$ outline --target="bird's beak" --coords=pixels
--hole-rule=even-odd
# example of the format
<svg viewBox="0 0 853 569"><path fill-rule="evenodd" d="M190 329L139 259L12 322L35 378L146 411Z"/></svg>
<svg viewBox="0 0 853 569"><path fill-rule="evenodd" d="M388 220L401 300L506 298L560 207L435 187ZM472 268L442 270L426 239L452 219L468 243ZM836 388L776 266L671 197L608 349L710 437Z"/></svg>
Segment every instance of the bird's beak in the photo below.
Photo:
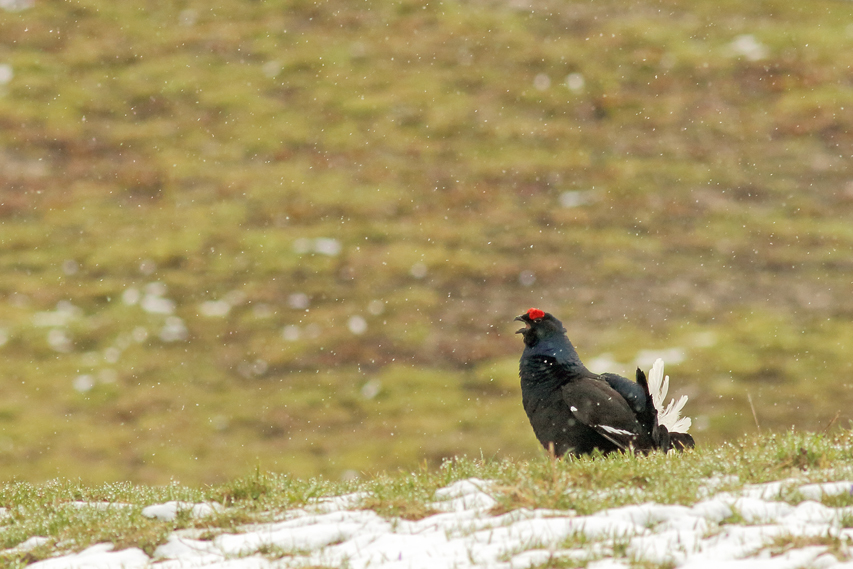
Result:
<svg viewBox="0 0 853 569"><path fill-rule="evenodd" d="M513 321L520 321L524 323L525 327L520 329L516 331L516 334L523 333L530 328L530 326L529 322L524 319L522 314L522 316L515 317Z"/></svg>

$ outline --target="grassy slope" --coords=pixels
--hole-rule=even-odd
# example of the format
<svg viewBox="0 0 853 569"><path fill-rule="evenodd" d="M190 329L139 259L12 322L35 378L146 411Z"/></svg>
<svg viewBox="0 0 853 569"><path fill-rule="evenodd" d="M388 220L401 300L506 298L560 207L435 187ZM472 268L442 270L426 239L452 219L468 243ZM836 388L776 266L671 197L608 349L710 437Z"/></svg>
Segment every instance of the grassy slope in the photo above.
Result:
<svg viewBox="0 0 853 569"><path fill-rule="evenodd" d="M333 483L320 478L304 479L262 472L203 489L174 484L154 487L124 483L89 486L67 481L55 481L44 484L17 483L0 486L0 500L10 511L1 521L0 545L7 550L34 536L47 537L47 542L28 552L0 552L0 560L14 566L108 541L118 548L140 547L150 555L176 529L199 528L208 539L225 532L239 532L242 525L282 519L286 510L303 506L319 498L358 491L366 495L353 509L371 509L388 518L421 519L436 512L430 508L436 490L461 479L473 477L497 481L491 493L498 503L495 515L523 507L570 510L582 515L629 504L655 503L691 505L708 498L709 483L714 491L736 491L745 485L792 478L803 483L848 480L853 474L850 431L836 436L789 434L750 437L712 449L701 449L681 455L614 456L552 462L543 456L531 461L454 459L436 469L382 474L365 481ZM197 520L185 514L170 522L149 519L140 514L144 506L178 499L190 502L215 501L227 506L211 516ZM825 504L834 507L853 505L853 498L848 494L824 497ZM131 507L89 508L80 506L79 501L122 503ZM795 505L804 500L798 491L783 491L781 499ZM289 552L275 550L258 552L275 559ZM815 536L815 543L824 543L832 536ZM726 523L743 524L737 515ZM834 537L835 543L843 543L843 538Z"/></svg>
<svg viewBox="0 0 853 569"><path fill-rule="evenodd" d="M539 452L519 405L515 364L520 347L509 319L534 304L561 315L585 358L605 353L629 365L640 349L683 347L687 360L668 369L678 390L690 394L700 442L713 445L753 427L746 394L750 393L764 427L822 428L839 412L846 425L853 396L841 379L851 374L853 201L848 164L853 133L852 39L839 2L577 2L396 2L120 3L94 1L47 3L0 18L0 62L11 65L15 77L0 89L0 279L3 379L0 383L0 477L39 481L61 474L89 481L216 482L244 474L254 465L302 476L431 464L458 453L517 458ZM124 292L164 282L188 333L187 341L165 342L157 337L167 318L122 302ZM53 310L61 300L80 308L63 326L38 326L38 313ZM340 254L298 253L299 238L338 238ZM741 34L751 34L766 49L760 61L734 54L731 44ZM203 316L200 303L226 298L235 305L222 319ZM346 325L352 315L366 319L367 333L354 336ZM585 205L562 208L560 197L581 190ZM78 375L91 375L95 388L82 394L72 387ZM308 312L289 307L295 292L311 298ZM584 87L574 92L563 81L570 72L583 75ZM286 341L281 329L299 325L299 340ZM519 282L523 270L536 275L533 285ZM363 397L364 385L380 390L374 398ZM410 269L420 262L427 270L420 279Z"/></svg>

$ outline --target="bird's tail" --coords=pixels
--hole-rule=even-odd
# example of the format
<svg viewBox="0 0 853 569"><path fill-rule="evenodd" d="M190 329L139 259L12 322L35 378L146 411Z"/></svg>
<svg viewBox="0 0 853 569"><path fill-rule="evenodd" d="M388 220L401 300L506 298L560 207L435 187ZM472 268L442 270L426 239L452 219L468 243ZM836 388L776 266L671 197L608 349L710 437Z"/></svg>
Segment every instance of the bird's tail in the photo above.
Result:
<svg viewBox="0 0 853 569"><path fill-rule="evenodd" d="M654 443L654 448L659 449L666 453L671 449L671 442L668 429L659 423L659 413L653 400L650 391L650 386L645 374L639 367L636 371L636 382L643 390L645 394L647 404L642 412L637 414L637 418L650 435Z"/></svg>
<svg viewBox="0 0 853 569"><path fill-rule="evenodd" d="M680 414L688 399L686 395L681 397L678 401L671 400L668 406L664 407L664 403L669 387L669 377L664 375L664 362L659 357L654 363L648 377L648 387L654 407L658 410L658 420L659 424L666 427L671 434L682 433L686 434L692 424L692 420L687 417L681 417Z"/></svg>
<svg viewBox="0 0 853 569"><path fill-rule="evenodd" d="M695 444L693 437L690 434L682 432L670 432L669 436L671 447L676 450L682 450L694 448Z"/></svg>

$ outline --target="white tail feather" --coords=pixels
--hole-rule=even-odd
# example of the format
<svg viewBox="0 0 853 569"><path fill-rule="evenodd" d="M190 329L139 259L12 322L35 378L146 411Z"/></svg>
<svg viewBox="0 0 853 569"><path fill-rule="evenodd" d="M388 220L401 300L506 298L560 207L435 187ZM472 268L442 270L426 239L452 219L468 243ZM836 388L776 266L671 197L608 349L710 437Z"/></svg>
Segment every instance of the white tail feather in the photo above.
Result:
<svg viewBox="0 0 853 569"><path fill-rule="evenodd" d="M658 411L658 422L672 432L679 432L686 433L692 424L692 420L687 417L680 417L681 412L688 399L686 395L681 397L677 402L673 399L664 409L664 403L669 387L669 377L664 375L664 362L659 357L654 363L648 377L649 389L653 404Z"/></svg>
<svg viewBox="0 0 853 569"><path fill-rule="evenodd" d="M663 401L668 391L669 378L667 376L664 384L664 363L662 359L658 357L655 361L649 373L648 378L649 389L653 404L657 409L661 409L663 405Z"/></svg>

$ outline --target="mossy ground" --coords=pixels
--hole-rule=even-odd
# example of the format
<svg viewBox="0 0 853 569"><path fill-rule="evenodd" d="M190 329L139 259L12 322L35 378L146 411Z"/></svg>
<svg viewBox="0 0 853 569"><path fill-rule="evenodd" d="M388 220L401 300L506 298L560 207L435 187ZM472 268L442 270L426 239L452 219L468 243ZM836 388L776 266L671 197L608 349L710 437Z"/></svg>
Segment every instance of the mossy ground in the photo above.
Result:
<svg viewBox="0 0 853 569"><path fill-rule="evenodd" d="M259 467L298 476L433 466L456 454L524 460L540 453L520 408L515 365L521 348L510 319L534 304L561 316L586 361L603 354L631 369L640 350L680 348L685 359L667 366L677 393L688 393L700 445L717 445L754 428L749 395L763 428L816 430L849 423L853 304L851 150L853 143L852 39L845 3L630 1L563 2L337 1L115 3L89 0L75 3L41 3L0 17L0 63L14 74L0 89L0 440L0 477L35 482L61 476L90 482L223 482ZM143 311L138 302L148 294L175 302L172 314Z"/></svg>
<svg viewBox="0 0 853 569"><path fill-rule="evenodd" d="M492 512L496 515L521 508L542 508L586 515L610 508L648 503L692 505L719 491L737 491L745 485L789 479L795 480L780 493L779 499L795 505L805 500L796 489L799 483L849 480L853 473L851 432L843 430L833 436L792 433L753 435L715 448L707 447L688 452L639 456L619 454L553 461L543 455L529 461L459 458L444 462L439 468L381 473L364 480L343 482L317 478L303 478L261 471L212 486L196 487L174 483L157 487L125 483L90 485L58 479L41 484L11 483L0 486L0 501L7 510L0 519L3 549L9 549L36 535L48 539L32 551L0 552L0 559L14 567L66 551L78 551L98 543L114 543L116 548L139 547L150 555L174 530L195 528L202 539L240 530L241 526L283 519L287 510L314 504L318 499L358 492L361 497L351 501L350 509L370 509L387 518L421 519L434 514L435 491L461 479L476 478L493 481L487 492L498 501ZM168 522L142 516L143 507L177 499L191 503L213 501L225 506L209 516L195 519L187 512ZM850 493L822 497L822 502L832 507L853 505ZM728 523L744 523L734 518Z"/></svg>

